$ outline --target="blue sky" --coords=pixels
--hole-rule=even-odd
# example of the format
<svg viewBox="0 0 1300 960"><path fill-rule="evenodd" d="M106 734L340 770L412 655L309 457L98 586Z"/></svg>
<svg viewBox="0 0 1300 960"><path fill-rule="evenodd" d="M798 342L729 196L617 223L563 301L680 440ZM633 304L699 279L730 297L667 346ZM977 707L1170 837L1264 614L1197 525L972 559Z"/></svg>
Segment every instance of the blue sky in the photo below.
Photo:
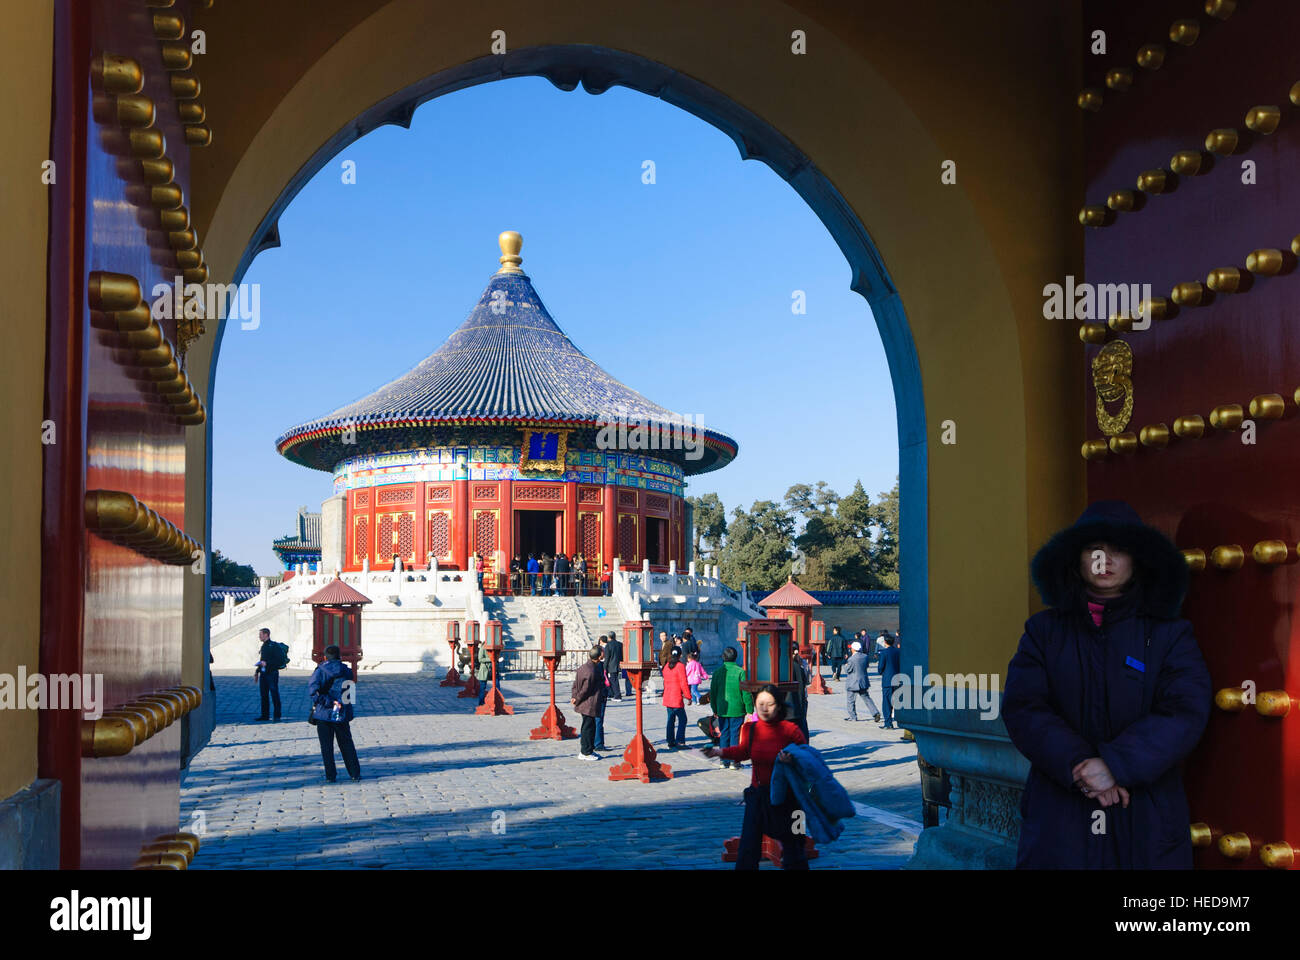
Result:
<svg viewBox="0 0 1300 960"><path fill-rule="evenodd" d="M260 327L246 331L228 322L221 347L214 400L213 546L264 574L280 568L269 542L290 532L299 505L315 510L332 491L330 475L293 464L277 455L273 440L287 428L360 398L415 366L463 321L498 265L497 234L510 228L523 234L523 266L555 321L597 364L648 398L736 438L741 450L732 465L689 481L687 494L718 493L729 511L762 498L780 501L790 484L823 480L845 494L859 478L872 496L894 485L898 456L893 386L867 302L849 289L850 268L822 224L789 186L760 161L742 161L729 137L677 107L620 87L599 96L562 92L540 77L489 83L432 100L417 110L410 130L384 126L344 150L301 191L278 221L283 246L259 254L243 281L260 284ZM792 293L806 291L807 314L792 314ZM356 184L342 184L342 161L356 163ZM654 160L656 183L642 183L643 161Z"/></svg>

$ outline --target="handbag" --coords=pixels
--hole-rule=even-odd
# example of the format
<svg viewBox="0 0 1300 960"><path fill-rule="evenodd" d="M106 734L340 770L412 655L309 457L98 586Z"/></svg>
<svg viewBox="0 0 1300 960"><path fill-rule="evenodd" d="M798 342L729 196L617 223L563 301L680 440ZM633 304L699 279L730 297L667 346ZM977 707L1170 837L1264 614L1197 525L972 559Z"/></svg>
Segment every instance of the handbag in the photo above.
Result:
<svg viewBox="0 0 1300 960"><path fill-rule="evenodd" d="M711 715L700 718L697 722L697 725L707 738L709 738L715 747L719 745L720 741L720 736L716 727L715 718Z"/></svg>
<svg viewBox="0 0 1300 960"><path fill-rule="evenodd" d="M309 712L307 720L308 723L313 726L318 726L319 722L317 718L313 715L317 700L322 696L318 694L309 704Z"/></svg>

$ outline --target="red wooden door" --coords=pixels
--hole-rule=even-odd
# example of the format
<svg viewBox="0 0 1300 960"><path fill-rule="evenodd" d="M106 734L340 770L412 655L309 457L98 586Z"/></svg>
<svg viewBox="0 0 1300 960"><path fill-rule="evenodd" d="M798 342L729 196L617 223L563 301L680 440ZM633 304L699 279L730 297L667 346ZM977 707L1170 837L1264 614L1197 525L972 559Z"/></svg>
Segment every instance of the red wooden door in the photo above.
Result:
<svg viewBox="0 0 1300 960"><path fill-rule="evenodd" d="M1300 118L1296 37L1300 32L1300 6L1281 0L1237 4L1226 20L1200 13L1201 3L1105 1L1085 4L1085 51L1095 30L1106 30L1107 56L1085 55L1085 80L1100 96L1100 110L1083 113L1087 164L1085 213L1105 225L1086 228L1086 278L1089 283L1150 284L1152 296L1169 300L1167 312L1144 330L1104 329L1107 344L1123 342L1131 352L1131 372L1111 387L1102 381L1102 408L1106 415L1131 413L1113 440L1101 430L1091 369L1085 398L1088 438L1107 442L1087 467L1090 499L1124 498L1185 551L1202 551L1208 561L1194 576L1183 614L1192 621L1216 690L1252 683L1258 691L1300 693L1292 599L1300 588L1300 568L1294 565L1300 530L1300 495L1293 479L1300 468L1300 427L1294 395L1300 384L1300 347L1293 308L1300 294L1293 251L1300 228ZM1300 710L1266 717L1249 705L1238 711L1213 709L1206 734L1185 768L1192 821L1209 826L1211 842L1196 849L1197 865L1210 868L1260 868L1263 843L1300 844ZM1245 834L1244 857L1226 856L1217 840L1225 834ZM1275 563L1254 545L1273 540L1286 544L1284 563ZM1080 348L1090 365L1102 349L1125 350L1096 343ZM1234 5L1211 3L1223 15Z"/></svg>
<svg viewBox="0 0 1300 960"><path fill-rule="evenodd" d="M164 561L148 553L149 539L122 546L91 531L80 503L87 492L126 492L177 528L185 530L184 445L186 430L203 429L193 414L184 422L163 388L183 378L185 338L172 313L135 335L124 332L118 313L146 319L153 289L184 274L178 251L189 248L177 221L189 204L189 149L153 22L138 9L103 0L77 4L62 0L55 7L56 61L53 148L57 177L51 193L50 350L47 371L47 414L59 429L54 454L46 459L42 595L41 671L47 675L79 673L102 685L101 710L181 684L184 578L203 576L202 568L176 556ZM177 719L121 756L81 757L82 710L42 711L39 774L62 781L61 858L64 867L119 868L132 866L144 844L177 829L181 721ZM100 279L112 273L137 282L144 306L93 310ZM90 68L101 53L128 59L134 64L106 82ZM120 87L139 67L139 91Z"/></svg>

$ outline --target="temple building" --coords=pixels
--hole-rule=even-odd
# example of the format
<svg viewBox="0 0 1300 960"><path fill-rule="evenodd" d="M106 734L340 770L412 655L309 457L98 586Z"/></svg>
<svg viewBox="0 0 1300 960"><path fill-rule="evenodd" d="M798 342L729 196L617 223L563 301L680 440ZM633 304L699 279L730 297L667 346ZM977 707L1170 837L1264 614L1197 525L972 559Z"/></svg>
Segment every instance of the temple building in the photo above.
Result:
<svg viewBox="0 0 1300 960"><path fill-rule="evenodd" d="M272 548L282 563L285 570L292 570L301 565L312 571L317 570L321 559L321 513L309 512L306 506L301 506L298 512L295 534L275 539L272 544Z"/></svg>
<svg viewBox="0 0 1300 960"><path fill-rule="evenodd" d="M335 495L323 507L324 566L346 572L394 564L466 569L470 556L483 556L489 574L505 572L513 555L583 552L590 571L600 571L617 557L624 568L649 562L653 571L685 565L692 531L683 494L686 477L719 469L737 456L736 441L654 403L608 374L574 345L549 314L520 264L521 235L509 230L500 235L501 264L467 318L442 345L407 374L327 416L294 427L277 440L278 452L292 461L333 474Z"/></svg>

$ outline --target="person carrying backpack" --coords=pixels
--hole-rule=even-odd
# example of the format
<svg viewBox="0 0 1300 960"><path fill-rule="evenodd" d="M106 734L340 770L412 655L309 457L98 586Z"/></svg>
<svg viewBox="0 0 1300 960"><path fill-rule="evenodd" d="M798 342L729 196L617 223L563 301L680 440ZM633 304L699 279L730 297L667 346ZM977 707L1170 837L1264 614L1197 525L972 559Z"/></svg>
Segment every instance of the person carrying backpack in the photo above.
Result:
<svg viewBox="0 0 1300 960"><path fill-rule="evenodd" d="M354 678L350 667L341 661L339 646L331 645L325 648L326 659L314 671L309 682L309 697L313 706L309 719L317 728L327 783L337 779L333 747L336 740L350 778L355 782L361 779L359 764L349 725L354 716L353 701Z"/></svg>
<svg viewBox="0 0 1300 960"><path fill-rule="evenodd" d="M258 632L261 643L259 658L255 675L258 681L261 707L261 712L255 721L266 721L273 719L268 714L272 703L274 708L274 721L281 720L281 701L278 688L278 672L288 666L287 645L271 641L269 628L263 628Z"/></svg>

